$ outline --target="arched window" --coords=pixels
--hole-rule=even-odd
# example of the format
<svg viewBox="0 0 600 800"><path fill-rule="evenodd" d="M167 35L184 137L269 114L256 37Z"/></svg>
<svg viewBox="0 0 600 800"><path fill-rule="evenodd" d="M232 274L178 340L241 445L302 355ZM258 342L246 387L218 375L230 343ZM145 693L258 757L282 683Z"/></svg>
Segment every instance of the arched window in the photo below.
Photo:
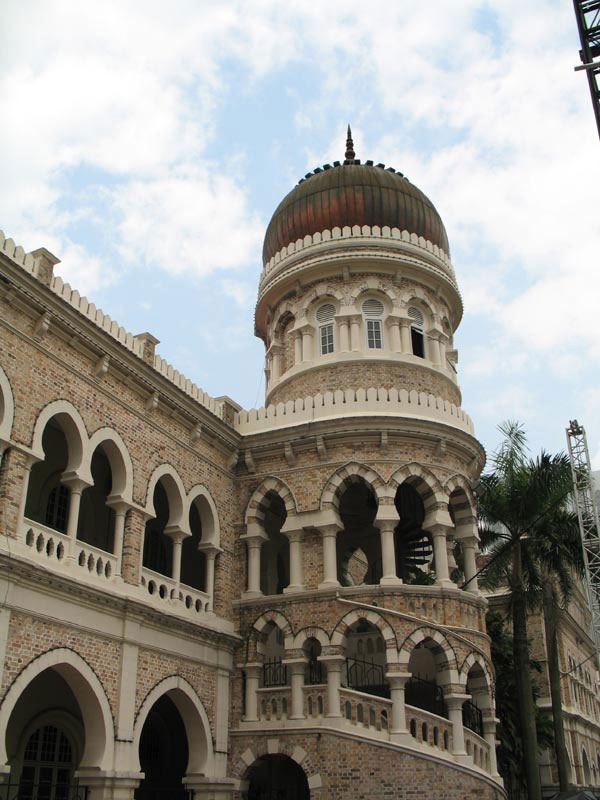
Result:
<svg viewBox="0 0 600 800"><path fill-rule="evenodd" d="M316 317L319 327L320 351L322 355L334 352L334 324L335 306L330 303L326 303L317 310Z"/></svg>
<svg viewBox="0 0 600 800"><path fill-rule="evenodd" d="M58 728L53 725L46 725L34 731L27 742L24 754L23 766L20 778L19 796L35 800L53 797L58 798L69 797L69 787L73 779L73 771L75 767L72 746L65 734Z"/></svg>
<svg viewBox="0 0 600 800"><path fill-rule="evenodd" d="M424 338L424 320L422 312L417 308L413 306L408 308L408 315L411 320L411 330L412 350L414 355L425 359Z"/></svg>
<svg viewBox="0 0 600 800"><path fill-rule="evenodd" d="M382 349L383 345L383 338L382 321L384 310L383 302L373 298L363 301L362 309L366 324L367 342L368 349Z"/></svg>

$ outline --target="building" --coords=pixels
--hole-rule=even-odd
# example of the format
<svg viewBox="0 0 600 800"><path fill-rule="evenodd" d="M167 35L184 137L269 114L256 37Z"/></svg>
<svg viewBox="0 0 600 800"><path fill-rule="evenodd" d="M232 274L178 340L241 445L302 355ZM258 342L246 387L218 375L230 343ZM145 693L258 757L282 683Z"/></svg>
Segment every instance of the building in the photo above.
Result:
<svg viewBox="0 0 600 800"><path fill-rule="evenodd" d="M307 174L279 205L266 231L255 327L266 348L266 408L245 411L227 397L211 398L158 356L152 334L131 335L53 273L57 258L43 248L27 254L10 239L1 239L0 328L0 557L2 568L0 627L2 770L9 796L63 798L86 792L90 798L176 797L191 789L199 800L279 798L325 800L395 797L503 798L496 767L493 674L484 620L486 604L474 580L477 534L472 490L485 458L460 401L453 336L463 313L443 222L426 196L395 169L356 160L350 135L344 160ZM456 547L461 549L468 592L454 582Z"/></svg>

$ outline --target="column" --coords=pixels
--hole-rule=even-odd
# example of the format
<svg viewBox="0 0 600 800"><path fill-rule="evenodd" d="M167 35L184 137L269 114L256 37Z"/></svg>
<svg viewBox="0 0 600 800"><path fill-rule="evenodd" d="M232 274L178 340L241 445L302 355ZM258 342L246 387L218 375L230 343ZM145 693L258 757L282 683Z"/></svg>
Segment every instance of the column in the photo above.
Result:
<svg viewBox="0 0 600 800"><path fill-rule="evenodd" d="M394 318L391 322L391 347L392 351L397 353L402 351L402 343L400 331L400 321Z"/></svg>
<svg viewBox="0 0 600 800"><path fill-rule="evenodd" d="M217 548L213 548L205 550L206 566L206 572L205 591L209 598L207 609L209 611L213 611L214 603L214 587L215 565L216 557L218 552Z"/></svg>
<svg viewBox="0 0 600 800"><path fill-rule="evenodd" d="M183 539L191 535L185 533L178 528L173 528L166 526L164 533L172 539L172 579L175 583L175 599L178 600L179 596L181 565L181 559Z"/></svg>
<svg viewBox="0 0 600 800"><path fill-rule="evenodd" d="M280 377L281 371L281 354L279 348L273 349L272 358L272 362L271 379L276 380Z"/></svg>
<svg viewBox="0 0 600 800"><path fill-rule="evenodd" d="M286 593L304 590L303 577L303 559L302 548L303 530L296 530L294 531L284 532L289 541L290 577L290 583L283 591Z"/></svg>
<svg viewBox="0 0 600 800"><path fill-rule="evenodd" d="M438 334L437 330L431 330L427 332L428 342L428 351L429 359L434 365L439 366L440 364L440 353L439 342L437 338Z"/></svg>
<svg viewBox="0 0 600 800"><path fill-rule="evenodd" d="M319 656L318 660L326 665L327 673L327 701L328 705L327 718L339 718L342 716L340 704L341 671L345 662L345 657L341 655L334 655L330 656Z"/></svg>
<svg viewBox="0 0 600 800"><path fill-rule="evenodd" d="M443 370L447 369L446 350L446 344L449 338L444 334L442 334L439 339L440 355L440 364Z"/></svg>
<svg viewBox="0 0 600 800"><path fill-rule="evenodd" d="M347 352L350 350L349 339L349 322L347 318L339 319L340 350L342 352Z"/></svg>
<svg viewBox="0 0 600 800"><path fill-rule="evenodd" d="M69 507L66 534L69 539L69 554L72 559L75 553L79 512L82 492L89 484L78 478L72 478L64 483L69 487L70 491Z"/></svg>
<svg viewBox="0 0 600 800"><path fill-rule="evenodd" d="M380 585L399 585L404 582L396 576L396 563L394 533L394 529L396 524L393 520L378 521L380 533L382 556L382 576L380 580Z"/></svg>
<svg viewBox="0 0 600 800"><path fill-rule="evenodd" d="M305 719L304 708L304 697L303 693L304 679L304 674L306 661L303 657L302 659L286 659L283 663L289 666L291 674L290 678L291 686L291 712L289 719Z"/></svg>
<svg viewBox="0 0 600 800"><path fill-rule="evenodd" d="M459 540L462 548L465 574L465 590L479 595L477 574L476 557L476 553L477 537L471 537Z"/></svg>
<svg viewBox="0 0 600 800"><path fill-rule="evenodd" d="M492 777L499 777L497 766L496 741L496 727L499 720L495 718L483 720L484 737L489 746L489 751L490 773Z"/></svg>
<svg viewBox="0 0 600 800"><path fill-rule="evenodd" d="M294 365L296 366L300 364L302 360L302 334L299 332L294 332Z"/></svg>
<svg viewBox="0 0 600 800"><path fill-rule="evenodd" d="M259 678L261 665L257 663L248 663L243 668L246 674L245 709L244 721L258 721L258 703L257 692L259 685Z"/></svg>
<svg viewBox="0 0 600 800"><path fill-rule="evenodd" d="M411 738L406 725L405 698L405 686L407 682L411 677L411 673L394 673L385 675L390 685L390 689L392 704L392 717L390 721L390 737L394 742L407 741Z"/></svg>
<svg viewBox="0 0 600 800"><path fill-rule="evenodd" d="M313 359L313 352L312 341L313 337L311 328L305 327L302 331L302 362L311 362Z"/></svg>
<svg viewBox="0 0 600 800"><path fill-rule="evenodd" d="M361 318L357 316L356 317L352 317L350 322L351 326L351 350L354 352L361 350L360 341L360 328Z"/></svg>
<svg viewBox="0 0 600 800"><path fill-rule="evenodd" d="M445 696L449 714L449 718L452 725L453 748L452 749L453 755L459 758L456 760L463 761L469 759L466 753L465 746L462 713L462 708L464 701L472 699L469 694L450 694Z"/></svg>
<svg viewBox="0 0 600 800"><path fill-rule="evenodd" d="M107 501L107 505L112 508L115 514L114 524L113 545L113 553L117 559L117 575L121 578L122 572L123 549L125 522L125 518L127 511L130 506L125 501L119 500Z"/></svg>
<svg viewBox="0 0 600 800"><path fill-rule="evenodd" d="M261 549L263 542L267 540L267 536L263 533L253 533L253 534L242 536L241 539L245 541L247 546L248 560L248 582L247 591L243 593L242 597L247 598L261 596L262 592L260 588L261 562Z"/></svg>
<svg viewBox="0 0 600 800"><path fill-rule="evenodd" d="M412 354L412 342L410 324L410 319L402 319L400 323L401 327L401 348L403 353L408 354Z"/></svg>
<svg viewBox="0 0 600 800"><path fill-rule="evenodd" d="M443 587L453 587L454 585L449 577L447 546L447 531L446 526L437 524L430 528L433 538L434 553L436 578L435 585Z"/></svg>
<svg viewBox="0 0 600 800"><path fill-rule="evenodd" d="M324 579L318 588L326 588L339 586L339 582L337 578L337 563L336 538L338 530L338 526L334 525L326 525L321 528L323 547L323 557Z"/></svg>

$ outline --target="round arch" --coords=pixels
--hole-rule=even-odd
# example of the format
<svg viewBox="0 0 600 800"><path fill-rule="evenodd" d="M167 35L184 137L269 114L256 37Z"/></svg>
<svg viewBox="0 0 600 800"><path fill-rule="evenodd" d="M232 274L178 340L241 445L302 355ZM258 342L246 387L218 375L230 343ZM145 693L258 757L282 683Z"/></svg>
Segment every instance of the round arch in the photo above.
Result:
<svg viewBox="0 0 600 800"><path fill-rule="evenodd" d="M82 418L77 409L69 402L65 400L57 400L51 402L42 409L35 422L31 445L34 456L39 460L44 460L45 456L42 444L42 437L47 424L52 418L56 417L66 437L68 449L68 460L66 472L75 474L79 477L88 482L92 481L89 465L84 466L84 458L88 441L87 431Z"/></svg>
<svg viewBox="0 0 600 800"><path fill-rule="evenodd" d="M111 768L114 745L114 723L109 703L103 686L96 674L87 662L76 652L67 648L56 648L42 654L29 663L13 681L0 705L0 730L4 731L4 735L0 738L0 763L7 763L7 757L5 735L10 717L18 700L31 681L47 669L55 669L68 684L79 705L85 728L85 746L79 767L95 767L101 769Z"/></svg>
<svg viewBox="0 0 600 800"><path fill-rule="evenodd" d="M432 320L435 315L435 311L424 289L420 286L413 286L402 291L400 298L401 304L405 307L407 307L411 304L415 304L428 314Z"/></svg>
<svg viewBox="0 0 600 800"><path fill-rule="evenodd" d="M102 446L110 463L113 483L111 494L111 499L118 499L131 500L133 489L133 466L130 454L121 436L115 431L106 427L97 430L91 437L88 444L86 463L87 469L91 469L91 460L97 448Z"/></svg>
<svg viewBox="0 0 600 800"><path fill-rule="evenodd" d="M8 443L10 441L14 416L14 400L10 383L4 370L0 367L0 442Z"/></svg>
<svg viewBox="0 0 600 800"><path fill-rule="evenodd" d="M395 493L402 483L409 483L421 496L425 511L425 517L424 528L435 521L432 517L436 515L438 509L444 509L447 520L442 520L451 524L447 510L448 504L448 497L436 476L426 468L416 462L412 462L396 470L389 478L388 484Z"/></svg>
<svg viewBox="0 0 600 800"><path fill-rule="evenodd" d="M203 484L196 484L189 492L186 498L184 517L188 521L191 508L194 502L199 513L202 527L202 544L209 544L219 547L220 543L220 526L219 517L216 505L208 489Z"/></svg>
<svg viewBox="0 0 600 800"><path fill-rule="evenodd" d="M445 482L443 487L449 498L453 492L460 490L463 491L468 501L470 506L473 511L473 515L475 515L476 501L472 488L467 478L461 474L457 473L453 475Z"/></svg>
<svg viewBox="0 0 600 800"><path fill-rule="evenodd" d="M293 638L291 645L292 649L301 649L305 643L307 641L312 638L316 639L321 644L322 648L330 646L331 642L329 637L326 631L319 627L309 627L301 629Z"/></svg>
<svg viewBox="0 0 600 800"><path fill-rule="evenodd" d="M375 292L384 296L391 307L385 308L388 313L398 304L398 295L391 286L382 286L380 280L370 275L362 282L360 286L355 289L350 296L350 303L355 306L360 298L363 294Z"/></svg>
<svg viewBox="0 0 600 800"><path fill-rule="evenodd" d="M472 650L466 657L459 668L459 681L463 687L466 686L468 674L472 667L476 665L480 666L485 675L489 691L493 693L495 684L495 673L493 665L480 653Z"/></svg>
<svg viewBox="0 0 600 800"><path fill-rule="evenodd" d="M282 480L273 476L269 476L263 480L261 484L255 489L248 503L245 514L245 523L248 524L254 522L262 523L264 518L265 506L269 502L266 498L269 492L273 492L278 495L284 504L288 516L297 513L297 504L295 496L289 486Z"/></svg>
<svg viewBox="0 0 600 800"><path fill-rule="evenodd" d="M146 499L146 510L150 518L156 516L153 501L154 491L158 482L162 481L168 499L170 516L168 522L168 526L176 526L185 532L189 533L189 526L188 521L184 514L184 510L186 503L186 493L182 479L174 468L170 465L165 463L158 466L153 472L148 484Z"/></svg>
<svg viewBox="0 0 600 800"><path fill-rule="evenodd" d="M325 282L321 282L314 287L311 291L306 294L299 306L299 316L306 316L311 306L315 303L323 300L327 298L332 298L336 300L338 304L342 304L344 300L344 295L339 289Z"/></svg>
<svg viewBox="0 0 600 800"><path fill-rule="evenodd" d="M355 609L344 615L337 623L332 632L330 644L333 646L345 646L346 642L346 633L351 627L362 619L364 619L379 630L386 644L387 658L387 663L397 663L398 659L398 648L396 636L392 628L386 620L378 613L374 611L364 611Z"/></svg>
<svg viewBox="0 0 600 800"><path fill-rule="evenodd" d="M439 652L443 653L445 665L451 676L451 682L458 682L459 678L456 652L450 643L442 633L441 631L427 626L422 626L411 633L404 641L399 649L399 663L407 672L411 654L416 646L429 639L433 641Z"/></svg>
<svg viewBox="0 0 600 800"><path fill-rule="evenodd" d="M163 679L147 693L136 715L133 736L133 745L139 771L139 747L142 730L147 717L154 704L165 694L173 701L182 719L188 740L189 758L187 769L187 774L211 774L214 757L210 724L206 711L195 690L187 680L177 674Z"/></svg>
<svg viewBox="0 0 600 800"><path fill-rule="evenodd" d="M339 512L339 500L342 488L360 481L364 482L374 493L379 504L385 493L385 483L382 477L375 471L366 465L355 462L351 462L339 468L329 477L322 490L320 501L320 510L331 508Z"/></svg>
<svg viewBox="0 0 600 800"><path fill-rule="evenodd" d="M285 638L285 645L286 649L292 648L293 634L291 624L287 618L279 611L271 610L263 613L252 623L251 630L260 636L269 624L275 624L282 632Z"/></svg>

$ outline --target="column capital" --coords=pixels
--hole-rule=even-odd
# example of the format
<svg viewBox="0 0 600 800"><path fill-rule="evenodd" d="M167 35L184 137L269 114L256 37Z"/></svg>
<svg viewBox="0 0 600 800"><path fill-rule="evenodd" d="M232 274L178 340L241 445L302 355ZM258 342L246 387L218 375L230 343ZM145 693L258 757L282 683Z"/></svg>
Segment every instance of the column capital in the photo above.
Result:
<svg viewBox="0 0 600 800"><path fill-rule="evenodd" d="M223 552L223 548L220 547L212 543L206 542L207 543L200 542L197 547L198 551L203 552L207 558L214 557Z"/></svg>
<svg viewBox="0 0 600 800"><path fill-rule="evenodd" d="M324 525L318 527L319 531L323 537L336 537L338 533L342 531L342 527L336 523L332 523Z"/></svg>
<svg viewBox="0 0 600 800"><path fill-rule="evenodd" d="M171 538L174 543L178 543L191 536L191 532L183 530L180 526L176 525L167 525L164 530L164 534L170 538Z"/></svg>
<svg viewBox="0 0 600 800"><path fill-rule="evenodd" d="M498 723L499 724L500 720L494 717L494 718L483 719L483 729L485 734L495 734Z"/></svg>
<svg viewBox="0 0 600 800"><path fill-rule="evenodd" d="M253 533L248 533L241 536L239 540L245 541L249 547L258 546L262 545L263 542L268 541L268 537L266 533L262 532L255 532Z"/></svg>
<svg viewBox="0 0 600 800"><path fill-rule="evenodd" d="M471 694L451 693L444 696L444 700L447 705L449 710L462 709L463 703L467 700L471 700Z"/></svg>
<svg viewBox="0 0 600 800"><path fill-rule="evenodd" d="M82 493L84 489L94 486L93 481L89 481L82 478L75 472L68 472L70 473L65 473L61 476L60 483L68 487L72 493Z"/></svg>
<svg viewBox="0 0 600 800"><path fill-rule="evenodd" d="M285 530L284 531L283 526L280 532L287 537L290 542L295 542L302 541L304 536L304 529L300 528Z"/></svg>
<svg viewBox="0 0 600 800"><path fill-rule="evenodd" d="M341 654L337 655L319 655L316 659L320 662L326 664L328 669L341 669L346 660L346 656Z"/></svg>
<svg viewBox="0 0 600 800"><path fill-rule="evenodd" d="M405 673L395 672L390 673L386 673L386 679L388 680L391 689L400 688L404 688L406 683L413 677L411 673L407 672Z"/></svg>

